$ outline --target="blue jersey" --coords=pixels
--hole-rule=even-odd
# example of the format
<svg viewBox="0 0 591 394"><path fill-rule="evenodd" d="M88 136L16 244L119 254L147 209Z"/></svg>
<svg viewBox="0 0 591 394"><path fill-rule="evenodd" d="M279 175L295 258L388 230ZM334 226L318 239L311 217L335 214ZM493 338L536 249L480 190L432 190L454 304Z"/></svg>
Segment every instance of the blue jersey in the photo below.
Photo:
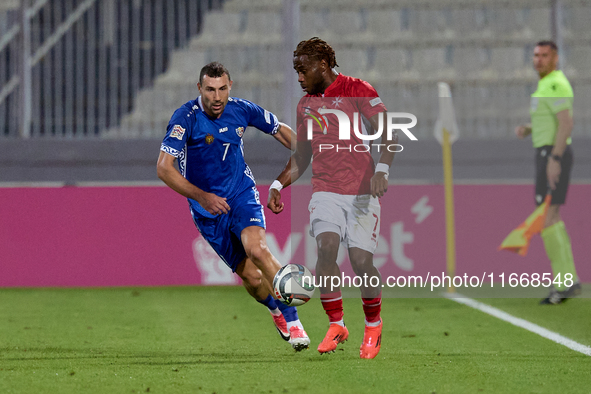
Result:
<svg viewBox="0 0 591 394"><path fill-rule="evenodd" d="M190 182L201 189L229 200L247 188L252 188L255 184L253 176L244 159L242 135L248 126L253 126L268 134L274 135L278 131L279 123L275 115L248 100L230 97L222 115L217 119L212 118L204 112L200 97L186 103L175 111L167 127L167 132L161 146L161 150L177 158L181 174ZM192 208L205 217L215 217L202 208L196 201L189 199Z"/></svg>

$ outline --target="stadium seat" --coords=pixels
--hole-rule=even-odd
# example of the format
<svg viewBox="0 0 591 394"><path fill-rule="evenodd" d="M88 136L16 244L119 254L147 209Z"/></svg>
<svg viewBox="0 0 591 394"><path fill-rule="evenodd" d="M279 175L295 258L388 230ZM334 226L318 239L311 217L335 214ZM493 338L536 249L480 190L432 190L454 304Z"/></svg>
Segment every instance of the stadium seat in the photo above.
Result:
<svg viewBox="0 0 591 394"><path fill-rule="evenodd" d="M339 65L338 71L350 76L359 77L367 71L368 65L368 51L360 49L342 49L337 52L336 58Z"/></svg>
<svg viewBox="0 0 591 394"><path fill-rule="evenodd" d="M589 130L591 130L591 114L589 110L591 107L591 84L575 84L573 86L574 95L573 114L576 120L573 127L573 135L575 138L580 137L589 137Z"/></svg>
<svg viewBox="0 0 591 394"><path fill-rule="evenodd" d="M453 51L453 60L452 64L455 71L459 78L466 79L474 79L479 77L490 64L490 52L489 48L469 46L456 46Z"/></svg>
<svg viewBox="0 0 591 394"><path fill-rule="evenodd" d="M299 41L318 35L335 47L340 72L367 80L377 89L387 106L401 111L418 112L424 117L419 130L427 138L432 138L432 119L437 110L435 86L438 80L451 81L459 122L461 117L463 136L509 138L513 123L527 119L529 96L537 81L537 76L531 65L532 44L550 36L550 8L544 4L526 1L505 6L493 3L429 0L416 4L411 2L395 3L378 0L301 0ZM176 107L164 109L164 105L176 106L175 94L187 99L195 95L195 90L185 90L181 83L196 82L198 67L214 59L223 63L229 68L234 81L232 95L249 99L282 116L283 58L291 56L281 47L281 0L226 0L223 12L217 11L206 14L204 30L200 37L192 41L190 48L173 54L168 72L156 80L153 88L139 94L132 118L145 123L145 118L155 114L154 124L160 128ZM585 43L573 42L575 25L579 31L588 31L589 8L576 3L564 2L565 51L565 72L575 87L587 94L582 101L577 95L575 107L579 114L586 111L582 103L590 104L591 96L575 78L590 78L591 50ZM244 139L258 139L260 133L246 133ZM504 113L505 120L499 119L499 113Z"/></svg>
<svg viewBox="0 0 591 394"><path fill-rule="evenodd" d="M400 48L389 48L385 49L380 49L376 51L375 60L373 71L374 78L382 79L386 81L393 80L409 70L411 63L411 56L409 50Z"/></svg>
<svg viewBox="0 0 591 394"><path fill-rule="evenodd" d="M566 48L565 61L565 73L568 70L572 71L576 77L587 77L587 78L591 76L590 68L591 62L591 48L586 45L578 45L576 46L570 46Z"/></svg>
<svg viewBox="0 0 591 394"><path fill-rule="evenodd" d="M522 76L525 72L526 64L525 59L530 57L529 56L523 47L497 47L492 49L491 56L491 65L497 76L502 79Z"/></svg>
<svg viewBox="0 0 591 394"><path fill-rule="evenodd" d="M284 51L279 45L266 45L264 46L258 45L256 46L246 47L244 55L249 66L249 70L264 75L271 75L275 73L282 73L281 62L287 58L291 58L291 51Z"/></svg>
<svg viewBox="0 0 591 394"><path fill-rule="evenodd" d="M216 45L224 45L224 43L236 39L244 29L246 14L242 13L233 13L218 11L213 11L204 16L204 25L203 32L196 39L191 42L191 45L198 47Z"/></svg>
<svg viewBox="0 0 591 394"><path fill-rule="evenodd" d="M231 46L210 47L205 50L205 58L204 64L214 61L217 61L225 65L228 69L232 78L236 79L245 72L247 72L247 62L244 55L246 51L245 48L235 45Z"/></svg>
<svg viewBox="0 0 591 394"><path fill-rule="evenodd" d="M300 32L299 36L301 40L307 39L315 36L324 37L327 31L328 19L328 10L326 9L313 10L315 11L302 10L300 17Z"/></svg>
<svg viewBox="0 0 591 394"><path fill-rule="evenodd" d="M446 59L446 48L433 47L431 48L424 48L413 50L412 55L412 67L420 73L422 77L429 78L442 78L451 68Z"/></svg>
<svg viewBox="0 0 591 394"><path fill-rule="evenodd" d="M331 10L328 13L328 24L327 29L330 34L326 39L329 41L345 41L349 38L357 35L364 30L364 24L361 12L357 10L353 11L347 10L348 11Z"/></svg>
<svg viewBox="0 0 591 394"><path fill-rule="evenodd" d="M423 9L417 12L417 19L416 28L423 34L434 39L445 37L446 38L451 38L455 34L451 27L451 9L434 9L426 8L428 9Z"/></svg>
<svg viewBox="0 0 591 394"><path fill-rule="evenodd" d="M496 7L491 14L491 21L493 32L496 37L512 37L519 36L523 31L525 27L525 16L526 10L519 8L506 8Z"/></svg>
<svg viewBox="0 0 591 394"><path fill-rule="evenodd" d="M8 10L18 10L20 5L20 0L2 0L0 3L0 12L2 12Z"/></svg>
<svg viewBox="0 0 591 394"><path fill-rule="evenodd" d="M591 8L588 3L582 2L579 4L573 2L573 4L565 5L563 14L564 16L564 33L567 38L578 38L583 32L588 32L589 30L589 22L591 19ZM588 33L587 33L587 37L589 37Z"/></svg>
<svg viewBox="0 0 591 394"><path fill-rule="evenodd" d="M242 38L243 42L248 44L256 42L260 44L265 44L280 41L281 37L281 14L276 12L249 11L247 15L246 29Z"/></svg>
<svg viewBox="0 0 591 394"><path fill-rule="evenodd" d="M224 3L224 10L232 12L237 12L250 10L254 11L258 10L275 11L280 11L282 4L282 0L226 0Z"/></svg>
<svg viewBox="0 0 591 394"><path fill-rule="evenodd" d="M531 40L533 43L542 39L551 37L551 26L550 20L551 16L549 8L532 8L525 11L525 24L526 24L524 36Z"/></svg>
<svg viewBox="0 0 591 394"><path fill-rule="evenodd" d="M200 68L198 65L207 63L206 55L205 51L191 50L184 50L173 53L170 59L170 64L167 73L158 78L163 81L174 81L188 83L198 83Z"/></svg>
<svg viewBox="0 0 591 394"><path fill-rule="evenodd" d="M0 37L2 36L10 29L11 25L8 21L7 14L5 11L0 10Z"/></svg>
<svg viewBox="0 0 591 394"><path fill-rule="evenodd" d="M366 31L364 35L368 43L373 43L390 42L398 40L403 36L408 36L411 32L402 32L400 11L396 9L369 9L366 14Z"/></svg>
<svg viewBox="0 0 591 394"><path fill-rule="evenodd" d="M485 17L483 11L475 8L467 7L462 8L453 8L451 11L451 24L450 28L454 30L455 36L460 37L464 40L468 38L487 36L492 35L489 28L488 21Z"/></svg>
<svg viewBox="0 0 591 394"><path fill-rule="evenodd" d="M161 85L158 89L141 91L136 98L133 111L122 118L119 130L113 129L108 133L112 136L139 137L158 137L163 135L169 120L175 109L193 97L197 96L195 87L184 84L170 84L166 83L165 87Z"/></svg>

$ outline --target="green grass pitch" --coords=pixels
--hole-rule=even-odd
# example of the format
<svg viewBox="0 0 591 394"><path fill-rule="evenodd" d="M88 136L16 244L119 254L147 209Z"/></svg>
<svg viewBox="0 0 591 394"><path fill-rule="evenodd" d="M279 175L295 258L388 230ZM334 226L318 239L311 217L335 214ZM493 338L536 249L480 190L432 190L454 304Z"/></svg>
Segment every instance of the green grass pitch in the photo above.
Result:
<svg viewBox="0 0 591 394"><path fill-rule="evenodd" d="M319 355L315 350L327 327L327 319L317 298L298 310L312 342L309 350L297 354L276 333L267 309L252 300L242 287L178 287L172 288L42 289L0 289L0 393L386 393L559 393L591 392L591 358L478 311L446 299L384 299L382 316L384 323L382 350L375 360L359 360L359 349L363 334L363 314L360 299L344 299L345 321L350 331L350 338L335 354ZM559 306L537 306L538 299L489 299L481 301L559 333L587 346L591 346L591 298L579 298Z"/></svg>

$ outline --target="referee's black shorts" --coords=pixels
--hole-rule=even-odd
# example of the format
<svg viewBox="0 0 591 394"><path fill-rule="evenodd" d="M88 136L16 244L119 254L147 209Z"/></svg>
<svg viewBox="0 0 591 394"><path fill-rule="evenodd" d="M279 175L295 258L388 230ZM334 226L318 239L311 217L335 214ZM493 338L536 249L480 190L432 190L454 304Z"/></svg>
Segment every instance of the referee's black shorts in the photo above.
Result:
<svg viewBox="0 0 591 394"><path fill-rule="evenodd" d="M536 204L538 205L542 203L548 191L547 169L547 165L553 146L549 145L536 148L536 174L535 197ZM567 192L570 180L570 175L573 162L573 154L570 145L567 145L561 160L561 171L558 184L556 185L556 189L552 191L552 197L551 204L562 205L565 203Z"/></svg>

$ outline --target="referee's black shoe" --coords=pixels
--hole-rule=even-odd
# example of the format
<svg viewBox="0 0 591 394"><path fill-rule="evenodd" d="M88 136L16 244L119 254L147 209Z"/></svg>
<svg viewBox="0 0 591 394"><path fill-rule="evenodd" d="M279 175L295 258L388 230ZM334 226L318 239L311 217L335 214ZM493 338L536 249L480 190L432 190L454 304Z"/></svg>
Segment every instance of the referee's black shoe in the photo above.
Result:
<svg viewBox="0 0 591 394"><path fill-rule="evenodd" d="M562 303L569 299L581 294L582 291L580 282L576 282L570 287L563 291L559 291L554 288L552 288L548 296L544 299L540 301L540 305L554 305Z"/></svg>

